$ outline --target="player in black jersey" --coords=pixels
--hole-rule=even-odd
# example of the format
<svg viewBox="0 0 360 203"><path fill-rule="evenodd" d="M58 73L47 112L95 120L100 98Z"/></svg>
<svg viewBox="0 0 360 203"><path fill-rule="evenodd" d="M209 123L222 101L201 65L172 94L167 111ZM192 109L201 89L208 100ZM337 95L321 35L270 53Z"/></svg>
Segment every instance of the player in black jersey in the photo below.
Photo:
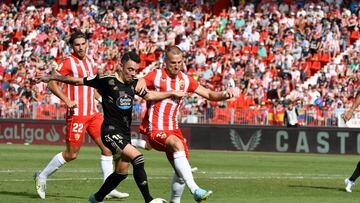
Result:
<svg viewBox="0 0 360 203"><path fill-rule="evenodd" d="M102 105L104 113L104 120L102 124L101 132L102 142L112 151L116 165L115 171L107 178L97 193L89 197L89 201L95 203L102 202L106 195L118 186L120 182L126 178L128 174L129 161L133 166L133 174L135 181L143 196L146 203L150 203L153 199L149 192L146 172L144 169L144 160L143 156L136 148L131 145L131 135L132 107L135 94L147 100L159 100L171 97L182 97L186 94L181 91L159 92L147 90L145 81L142 79L134 79L139 67L140 59L137 54L130 52L124 54L121 60L121 65L115 74L111 74L97 75L92 77L76 78L70 76L37 74L37 80L45 82L53 80L74 85L86 85L96 88L102 97Z"/></svg>

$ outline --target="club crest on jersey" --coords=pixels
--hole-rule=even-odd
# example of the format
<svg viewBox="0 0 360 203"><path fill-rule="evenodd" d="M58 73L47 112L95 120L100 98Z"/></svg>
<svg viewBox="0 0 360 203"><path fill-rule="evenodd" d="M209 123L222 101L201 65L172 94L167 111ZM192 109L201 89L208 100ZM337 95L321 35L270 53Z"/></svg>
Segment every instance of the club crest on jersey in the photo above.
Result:
<svg viewBox="0 0 360 203"><path fill-rule="evenodd" d="M179 82L179 86L182 87L185 85L185 81L184 80L180 80Z"/></svg>
<svg viewBox="0 0 360 203"><path fill-rule="evenodd" d="M80 136L80 134L74 134L74 138L77 140L79 140Z"/></svg>

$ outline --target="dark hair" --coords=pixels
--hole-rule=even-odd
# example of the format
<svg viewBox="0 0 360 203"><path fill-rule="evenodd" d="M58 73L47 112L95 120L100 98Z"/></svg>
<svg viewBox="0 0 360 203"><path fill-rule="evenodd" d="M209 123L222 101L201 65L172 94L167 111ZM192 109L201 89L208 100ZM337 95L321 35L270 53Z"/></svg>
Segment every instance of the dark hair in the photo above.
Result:
<svg viewBox="0 0 360 203"><path fill-rule="evenodd" d="M75 40L76 39L80 38L84 38L86 41L87 39L86 35L82 32L78 30L76 31L75 32L71 34L69 41L70 45L74 45L73 44Z"/></svg>
<svg viewBox="0 0 360 203"><path fill-rule="evenodd" d="M131 60L137 63L140 63L140 57L135 52L131 51L132 52L126 52L121 58L121 63L124 64L128 61Z"/></svg>

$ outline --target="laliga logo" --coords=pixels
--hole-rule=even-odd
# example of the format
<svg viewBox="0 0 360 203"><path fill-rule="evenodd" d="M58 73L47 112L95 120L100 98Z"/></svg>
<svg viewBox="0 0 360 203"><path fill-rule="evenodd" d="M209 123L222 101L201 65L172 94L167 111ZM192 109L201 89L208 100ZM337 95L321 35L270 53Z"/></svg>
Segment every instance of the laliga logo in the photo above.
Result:
<svg viewBox="0 0 360 203"><path fill-rule="evenodd" d="M52 124L51 130L50 128L50 133L49 131L46 135L47 140L53 142L55 142L60 139L60 135L59 134L56 130L54 126Z"/></svg>
<svg viewBox="0 0 360 203"><path fill-rule="evenodd" d="M261 130L256 131L250 138L248 142L245 144L240 135L233 129L231 129L230 132L230 138L232 143L236 149L244 151L249 151L253 150L260 144L261 136Z"/></svg>
<svg viewBox="0 0 360 203"><path fill-rule="evenodd" d="M41 127L34 127L36 128L26 126L24 125L26 124L23 123L19 124L9 125L4 128L0 125L0 140L8 140L10 141L15 140L22 141L28 143L32 143L35 141L43 141L56 142L60 139L60 135L57 131L54 125L52 125L49 131L45 128Z"/></svg>

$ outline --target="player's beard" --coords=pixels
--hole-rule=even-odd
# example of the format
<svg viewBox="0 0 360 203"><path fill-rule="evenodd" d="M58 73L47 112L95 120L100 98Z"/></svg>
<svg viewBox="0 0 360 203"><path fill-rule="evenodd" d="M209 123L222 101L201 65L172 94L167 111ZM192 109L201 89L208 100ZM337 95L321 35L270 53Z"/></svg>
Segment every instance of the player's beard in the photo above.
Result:
<svg viewBox="0 0 360 203"><path fill-rule="evenodd" d="M78 55L79 58L83 59L84 58L86 53L85 50L80 50L77 55Z"/></svg>

